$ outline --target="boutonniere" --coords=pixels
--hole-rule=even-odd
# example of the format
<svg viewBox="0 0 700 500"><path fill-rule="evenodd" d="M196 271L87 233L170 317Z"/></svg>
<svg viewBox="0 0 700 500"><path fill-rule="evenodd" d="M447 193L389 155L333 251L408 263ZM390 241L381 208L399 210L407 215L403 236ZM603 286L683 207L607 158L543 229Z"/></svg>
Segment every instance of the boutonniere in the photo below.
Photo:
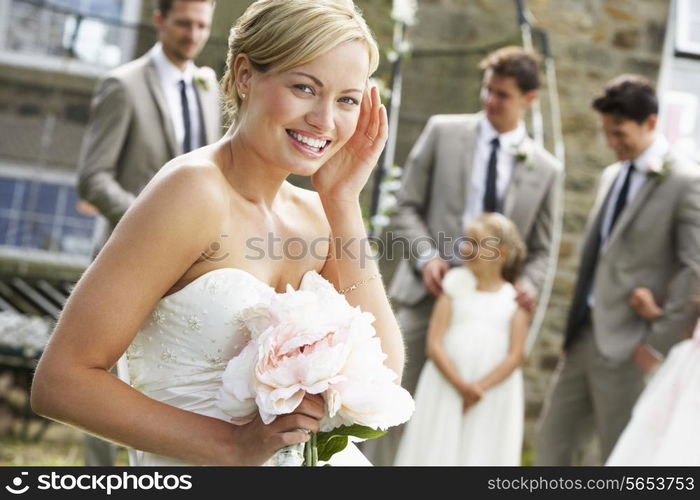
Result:
<svg viewBox="0 0 700 500"><path fill-rule="evenodd" d="M526 166L528 170L532 170L537 166L534 162L534 153L531 142L526 140L520 143L520 144L512 146L512 153L516 164L522 164Z"/></svg>
<svg viewBox="0 0 700 500"><path fill-rule="evenodd" d="M210 81L216 80L216 75L213 69L209 67L199 67L197 73L193 79L194 84L204 90L208 92L210 89Z"/></svg>
<svg viewBox="0 0 700 500"><path fill-rule="evenodd" d="M201 77L197 76L198 77L194 77L194 81L195 85L201 88L205 91L209 91L209 85L208 81Z"/></svg>
<svg viewBox="0 0 700 500"><path fill-rule="evenodd" d="M670 158L666 156L661 159L656 158L649 161L647 166L648 170L647 175L660 181L663 181L668 174L670 167Z"/></svg>

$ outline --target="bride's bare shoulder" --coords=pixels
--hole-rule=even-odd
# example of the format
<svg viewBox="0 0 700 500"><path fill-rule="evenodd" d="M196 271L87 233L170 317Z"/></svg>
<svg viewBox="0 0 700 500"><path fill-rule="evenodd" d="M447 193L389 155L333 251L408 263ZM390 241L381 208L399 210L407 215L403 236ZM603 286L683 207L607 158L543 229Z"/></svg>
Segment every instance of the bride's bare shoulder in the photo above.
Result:
<svg viewBox="0 0 700 500"><path fill-rule="evenodd" d="M165 164L153 178L144 191L145 196L150 190L165 202L176 201L191 209L199 209L209 211L219 210L227 206L229 195L229 186L219 167L212 161L206 158L193 158L179 157ZM178 200L171 200L174 196Z"/></svg>

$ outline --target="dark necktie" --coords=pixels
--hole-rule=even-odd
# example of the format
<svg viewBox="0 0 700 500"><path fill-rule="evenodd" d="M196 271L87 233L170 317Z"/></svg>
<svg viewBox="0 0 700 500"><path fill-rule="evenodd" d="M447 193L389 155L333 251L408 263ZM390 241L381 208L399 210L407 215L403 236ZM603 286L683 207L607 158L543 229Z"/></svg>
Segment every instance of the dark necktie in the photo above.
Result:
<svg viewBox="0 0 700 500"><path fill-rule="evenodd" d="M483 208L484 212L498 212L497 187L497 157L500 144L498 137L496 137L490 141L492 147L488 163L485 191L483 202Z"/></svg>
<svg viewBox="0 0 700 500"><path fill-rule="evenodd" d="M602 244L600 226L594 234L594 240L589 254L584 254L579 272L576 296L570 315L565 342L565 349L569 348L580 331L581 327L589 321L590 308L587 301L592 289L601 243ZM628 168L624 181L614 205L614 209L607 236L609 238L616 223L627 202L632 173L636 170L632 162Z"/></svg>
<svg viewBox="0 0 700 500"><path fill-rule="evenodd" d="M635 169L634 163L630 163L622 186L614 206L614 209L608 232L608 238L612 233L613 229L620 215L627 203L628 194L632 175Z"/></svg>
<svg viewBox="0 0 700 500"><path fill-rule="evenodd" d="M180 89L181 103L183 118L184 129L183 152L184 154L192 150L191 131L191 126L188 99L186 91L186 85L184 80L180 80L179 83Z"/></svg>

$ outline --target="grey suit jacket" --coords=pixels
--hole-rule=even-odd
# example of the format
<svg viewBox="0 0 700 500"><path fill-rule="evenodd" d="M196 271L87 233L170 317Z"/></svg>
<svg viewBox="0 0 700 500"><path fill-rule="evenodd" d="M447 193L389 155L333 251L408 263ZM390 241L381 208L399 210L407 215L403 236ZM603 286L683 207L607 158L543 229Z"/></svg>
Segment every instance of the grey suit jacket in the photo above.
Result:
<svg viewBox="0 0 700 500"><path fill-rule="evenodd" d="M466 203L481 113L464 115L436 115L431 117L411 152L404 167L402 184L398 194L398 211L393 220L396 236L404 238L410 243L411 250L409 258L400 263L389 290L392 299L406 306L415 305L427 295L416 261L420 248L429 245L437 249L445 259L454 254L453 243L463 236L461 223ZM557 178L563 172L560 163L545 150L527 137L532 154L527 162L516 164L504 201L504 214L515 222L528 248L528 256L525 266L523 280L536 291L540 289L547 274L554 218Z"/></svg>
<svg viewBox="0 0 700 500"><path fill-rule="evenodd" d="M113 70L100 80L91 105L91 117L83 139L78 168L78 190L80 197L92 203L109 221L113 227L124 214L135 198L160 168L171 159L183 153L181 145L176 141L169 110L150 51L142 57ZM205 78L205 88L195 83L203 127L203 145L213 142L221 138L220 108L217 83L211 72L202 72L196 76Z"/></svg>
<svg viewBox="0 0 700 500"><path fill-rule="evenodd" d="M566 345L576 334L573 313L587 299L581 274L594 267L592 323L597 345L603 354L610 359L622 361L631 357L637 345L645 341L664 354L677 342L688 336L697 317L697 309L693 300L698 294L700 263L700 166L671 152L668 156L668 172L661 176L649 176L629 205L624 209L610 236L598 253L596 266L595 252L604 212L614 181L623 165L619 162L606 168L601 177L596 201L590 216L585 238L579 275L566 332ZM663 307L664 315L654 322L648 322L639 317L629 304L629 296L635 287L648 287Z"/></svg>

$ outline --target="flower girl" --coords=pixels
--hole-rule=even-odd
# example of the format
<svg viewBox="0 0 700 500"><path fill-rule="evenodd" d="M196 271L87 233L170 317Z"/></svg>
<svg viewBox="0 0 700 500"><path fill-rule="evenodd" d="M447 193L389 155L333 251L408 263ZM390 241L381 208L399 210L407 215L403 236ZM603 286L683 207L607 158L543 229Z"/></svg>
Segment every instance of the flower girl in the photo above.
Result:
<svg viewBox="0 0 700 500"><path fill-rule="evenodd" d="M520 367L522 363L529 321L529 315L517 305L515 283L525 258L525 247L514 224L504 216L496 213L487 213L474 220L460 249L466 265L448 271L443 280L443 294L436 300L429 326L426 349L429 358L421 373L415 396L416 411L408 424L399 447L395 465L520 465L524 412L523 382Z"/></svg>
<svg viewBox="0 0 700 500"><path fill-rule="evenodd" d="M697 324L693 336L676 344L650 381L634 407L631 419L617 443L608 460L607 465L681 466L700 465L700 323ZM639 288L632 293L631 304L640 316L651 321L659 318L663 312L654 299L649 289Z"/></svg>

